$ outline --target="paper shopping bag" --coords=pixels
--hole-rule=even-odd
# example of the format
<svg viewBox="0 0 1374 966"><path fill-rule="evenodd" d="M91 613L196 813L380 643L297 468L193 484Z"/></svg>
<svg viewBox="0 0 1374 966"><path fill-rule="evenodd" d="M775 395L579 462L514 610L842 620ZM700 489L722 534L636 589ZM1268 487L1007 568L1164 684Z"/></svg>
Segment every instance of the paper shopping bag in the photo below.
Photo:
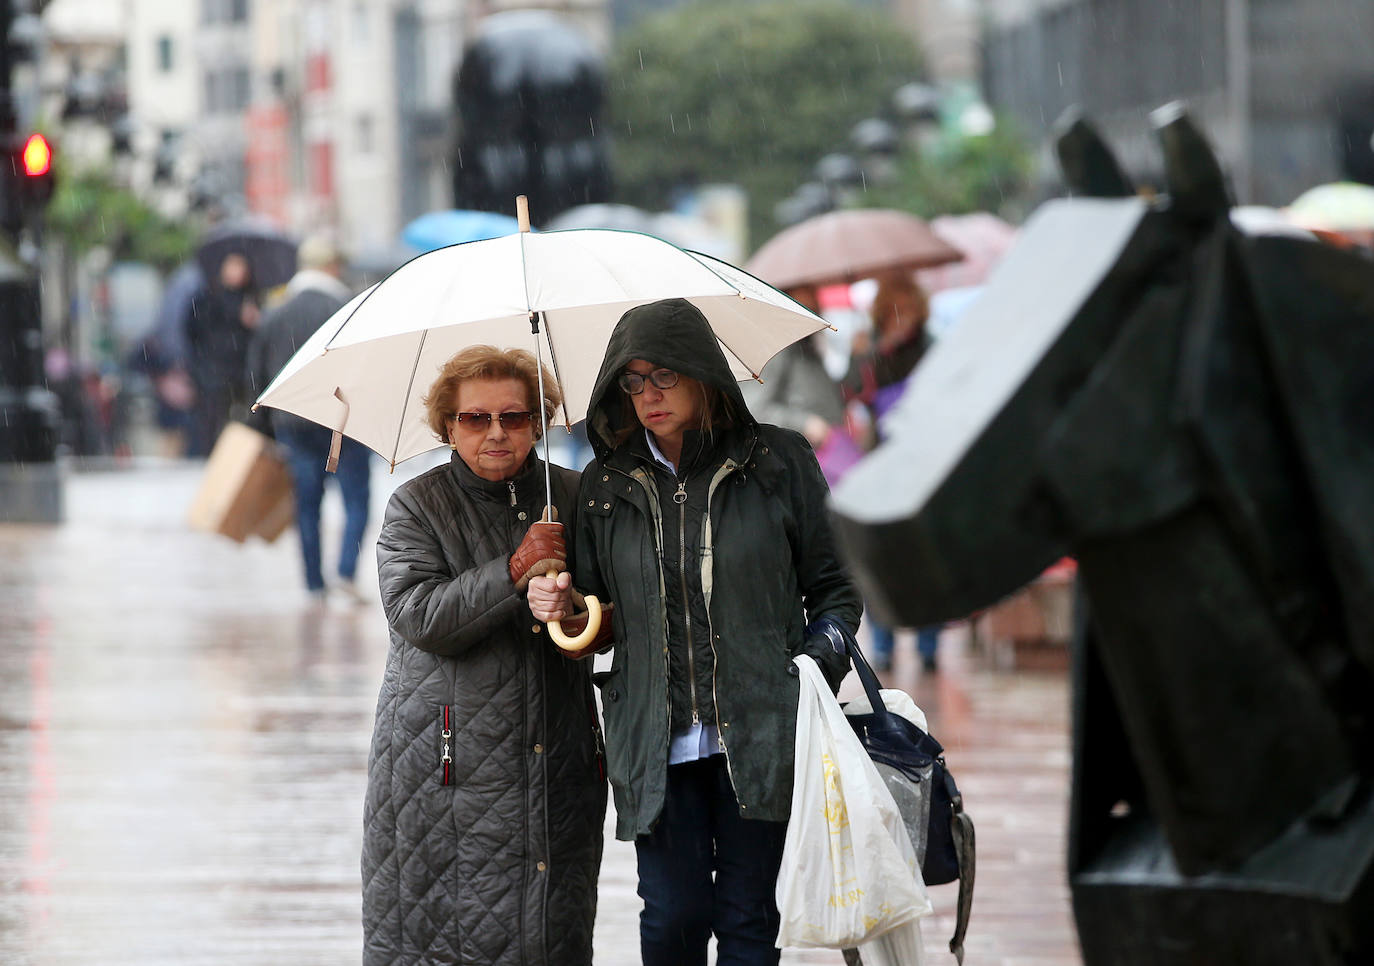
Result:
<svg viewBox="0 0 1374 966"><path fill-rule="evenodd" d="M221 433L207 461L204 476L188 514L188 522L195 529L223 535L240 542L255 535L271 543L294 521L294 506L290 476L285 463L277 454L276 443L269 437L241 423L230 421Z"/></svg>

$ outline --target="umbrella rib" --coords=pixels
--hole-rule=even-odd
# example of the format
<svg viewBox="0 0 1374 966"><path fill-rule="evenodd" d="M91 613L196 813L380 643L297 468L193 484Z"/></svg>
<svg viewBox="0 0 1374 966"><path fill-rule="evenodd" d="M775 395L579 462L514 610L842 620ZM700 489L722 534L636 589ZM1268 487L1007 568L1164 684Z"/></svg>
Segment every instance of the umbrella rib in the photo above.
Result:
<svg viewBox="0 0 1374 966"><path fill-rule="evenodd" d="M397 461L396 457L403 432L416 373L418 372L418 364L424 348L428 333L427 329L421 331L421 336L417 348L411 374L407 383L401 414L390 460L391 467L393 471Z"/></svg>
<svg viewBox="0 0 1374 966"><path fill-rule="evenodd" d="M759 372L757 372L731 347L719 333L715 333L717 339L730 353L751 375L757 381L761 381Z"/></svg>
<svg viewBox="0 0 1374 966"><path fill-rule="evenodd" d="M699 258L694 257L694 261L710 272L734 291L737 296L747 302L749 298L728 278L714 269L711 265ZM761 381L760 374L753 369L725 340L719 333L715 333L718 340L730 353L751 375L757 381ZM694 256L701 254L683 248L687 254Z"/></svg>
<svg viewBox="0 0 1374 966"><path fill-rule="evenodd" d="M552 336L552 328L548 312L541 313L543 320L544 335L550 351L550 362L552 366L555 381L563 400L562 407L564 411L566 428L571 432L571 422L568 411L567 402L567 392L562 376L557 353Z"/></svg>
<svg viewBox="0 0 1374 966"><path fill-rule="evenodd" d="M371 289L358 303L349 314L348 318L341 321L335 331L326 342L324 346L324 351L329 351L332 346L333 340L339 335L341 331L375 293L380 285L380 282L373 285Z"/></svg>

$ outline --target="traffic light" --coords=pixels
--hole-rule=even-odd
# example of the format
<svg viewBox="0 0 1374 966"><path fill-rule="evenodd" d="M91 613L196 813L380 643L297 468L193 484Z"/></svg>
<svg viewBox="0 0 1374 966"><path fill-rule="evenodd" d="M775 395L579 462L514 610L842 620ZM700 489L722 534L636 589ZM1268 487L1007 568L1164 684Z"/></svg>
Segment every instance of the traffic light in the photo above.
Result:
<svg viewBox="0 0 1374 966"><path fill-rule="evenodd" d="M53 148L44 135L36 132L25 136L21 135L10 138L4 148L0 168L0 223L6 232L17 234L44 208L52 196L55 184L53 168Z"/></svg>

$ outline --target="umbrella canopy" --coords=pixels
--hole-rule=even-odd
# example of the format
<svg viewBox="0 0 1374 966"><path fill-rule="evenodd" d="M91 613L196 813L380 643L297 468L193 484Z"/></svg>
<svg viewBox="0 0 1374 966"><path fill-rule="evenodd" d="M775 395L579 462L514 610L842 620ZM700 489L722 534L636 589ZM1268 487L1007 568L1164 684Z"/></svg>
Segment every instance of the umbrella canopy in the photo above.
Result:
<svg viewBox="0 0 1374 966"><path fill-rule="evenodd" d="M423 253L452 245L498 237L518 232L518 222L514 217L501 213L461 209L450 209L426 213L414 219L402 229L401 237L406 244Z"/></svg>
<svg viewBox="0 0 1374 966"><path fill-rule="evenodd" d="M208 280L217 280L223 260L230 254L241 254L248 260L254 285L259 289L267 289L286 284L295 273L297 262L297 241L271 221L257 216L248 216L219 223L207 230L196 252L196 260Z"/></svg>
<svg viewBox="0 0 1374 966"><path fill-rule="evenodd" d="M1287 207L1287 214L1294 223L1304 228L1337 232L1374 230L1374 186L1353 182L1334 182L1313 187L1302 194Z"/></svg>
<svg viewBox="0 0 1374 966"><path fill-rule="evenodd" d="M939 237L957 247L965 257L960 261L918 271L917 280L929 294L947 289L981 285L1015 240L1018 230L1002 219L988 212L977 212L963 215L936 217L929 222L930 227Z"/></svg>
<svg viewBox="0 0 1374 966"><path fill-rule="evenodd" d="M755 376L779 349L828 325L787 297L734 266L639 233L586 229L533 234L526 232L444 248L417 257L351 300L305 343L260 396L257 404L280 408L339 431L365 444L394 464L439 446L426 422L422 398L445 361L464 348L479 344L535 350L550 365L563 393L563 420L569 425L583 418L610 333L623 313L634 306L669 297L688 298L707 316L738 379ZM538 320L538 336L531 333L531 314Z"/></svg>
<svg viewBox="0 0 1374 966"><path fill-rule="evenodd" d="M785 229L761 247L745 265L746 270L780 289L851 282L892 270L912 271L961 260L963 253L938 236L922 219L904 212L888 209L848 209L815 216Z"/></svg>

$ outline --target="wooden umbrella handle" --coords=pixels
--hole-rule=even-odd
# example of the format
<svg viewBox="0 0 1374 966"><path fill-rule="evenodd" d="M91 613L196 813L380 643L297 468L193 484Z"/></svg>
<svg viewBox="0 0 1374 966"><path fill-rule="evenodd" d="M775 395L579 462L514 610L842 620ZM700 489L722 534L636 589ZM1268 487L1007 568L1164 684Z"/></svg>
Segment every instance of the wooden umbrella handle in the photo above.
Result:
<svg viewBox="0 0 1374 966"><path fill-rule="evenodd" d="M584 599L588 614L586 628L575 637L570 638L562 632L560 620L550 621L546 624L550 637L559 648L568 652L576 652L582 649L594 639L600 630L601 622L601 606L598 599L593 595L586 595ZM558 570L550 569L546 575L550 578L557 578Z"/></svg>

